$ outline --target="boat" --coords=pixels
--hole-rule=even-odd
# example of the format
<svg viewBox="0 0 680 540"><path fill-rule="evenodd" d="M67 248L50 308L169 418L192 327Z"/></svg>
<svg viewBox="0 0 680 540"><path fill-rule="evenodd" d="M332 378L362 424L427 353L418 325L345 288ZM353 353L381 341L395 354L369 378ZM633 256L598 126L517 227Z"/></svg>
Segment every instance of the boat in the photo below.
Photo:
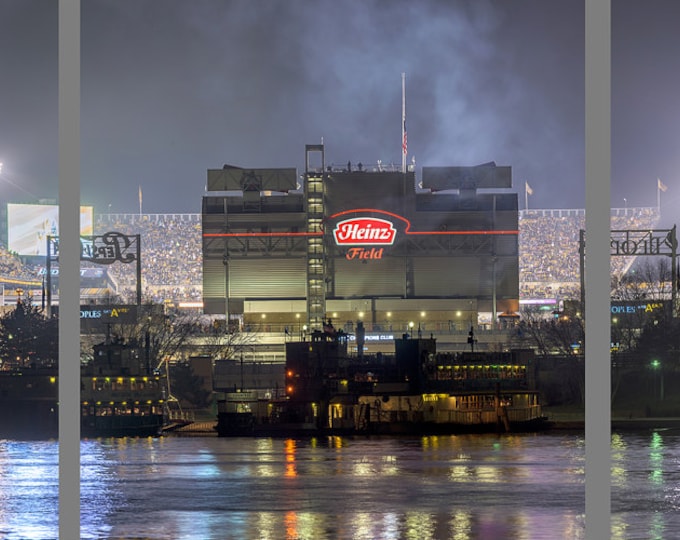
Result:
<svg viewBox="0 0 680 540"><path fill-rule="evenodd" d="M139 347L116 340L108 341L94 346L92 360L81 366L81 436L85 438L134 436L139 437L156 436L160 434L165 421L165 376L150 368ZM58 397L58 365L15 367L0 371L0 438L33 439L49 439L58 437L59 402Z"/></svg>
<svg viewBox="0 0 680 540"><path fill-rule="evenodd" d="M166 395L165 376L156 370L152 369L141 348L114 339L95 346L93 359L81 368L81 437L115 437L130 436L143 437L160 435L166 419Z"/></svg>
<svg viewBox="0 0 680 540"><path fill-rule="evenodd" d="M537 392L522 390L498 392L480 391L408 395L384 395L380 397L373 395L360 396L354 408L356 416L355 423L357 431L369 434L412 433L417 434L454 434L459 433L536 431L547 427L546 418L540 412Z"/></svg>
<svg viewBox="0 0 680 540"><path fill-rule="evenodd" d="M326 330L333 327L329 321L324 332L313 333L310 341L286 343L286 399L270 403L265 407L250 403L247 430L229 430L225 407L218 414L218 435L276 435L445 434L481 432L512 432L545 430L549 424L542 412L534 374L533 351L529 349L500 352L480 352L436 353L436 338L413 338L406 334L394 340L395 354L362 355L361 331L357 337L357 355L348 354L348 335Z"/></svg>
<svg viewBox="0 0 680 540"><path fill-rule="evenodd" d="M225 393L225 397L217 402L218 410L216 430L220 436L244 436L253 434L255 423L255 413L258 403L258 396L256 391L246 391L244 392L229 392Z"/></svg>

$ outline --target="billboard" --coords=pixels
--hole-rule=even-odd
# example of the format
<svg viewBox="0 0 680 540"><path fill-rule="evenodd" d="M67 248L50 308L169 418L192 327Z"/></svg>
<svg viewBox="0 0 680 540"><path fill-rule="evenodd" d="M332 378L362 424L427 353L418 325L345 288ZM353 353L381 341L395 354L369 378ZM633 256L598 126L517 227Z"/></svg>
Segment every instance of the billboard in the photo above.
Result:
<svg viewBox="0 0 680 540"><path fill-rule="evenodd" d="M7 207L8 250L22 256L47 256L46 236L59 236L59 205L33 204L10 204ZM80 235L93 235L93 206L80 206Z"/></svg>

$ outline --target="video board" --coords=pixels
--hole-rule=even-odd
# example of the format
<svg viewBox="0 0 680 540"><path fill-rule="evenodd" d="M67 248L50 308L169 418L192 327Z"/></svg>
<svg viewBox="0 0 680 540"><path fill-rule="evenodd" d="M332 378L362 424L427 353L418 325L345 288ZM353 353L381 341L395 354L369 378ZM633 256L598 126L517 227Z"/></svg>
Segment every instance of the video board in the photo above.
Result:
<svg viewBox="0 0 680 540"><path fill-rule="evenodd" d="M9 203L7 207L8 250L22 256L46 256L47 251L47 236L59 236L59 206L42 204L15 204ZM93 206L80 206L80 235L93 235Z"/></svg>

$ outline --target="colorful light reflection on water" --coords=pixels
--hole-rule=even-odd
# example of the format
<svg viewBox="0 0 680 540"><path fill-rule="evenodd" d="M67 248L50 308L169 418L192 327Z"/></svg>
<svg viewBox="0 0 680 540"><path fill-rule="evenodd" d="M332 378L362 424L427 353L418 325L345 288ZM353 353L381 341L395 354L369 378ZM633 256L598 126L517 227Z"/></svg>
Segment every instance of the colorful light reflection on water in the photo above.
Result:
<svg viewBox="0 0 680 540"><path fill-rule="evenodd" d="M82 539L142 538L157 539L319 539L330 538L377 539L575 538L584 538L584 442L579 434L542 434L538 435L464 436L412 438L225 439L206 437L90 440L81 442ZM680 434L659 431L647 433L615 434L612 440L612 538L663 538L680 526L677 510L680 502ZM0 441L0 538L42 540L56 538L58 525L58 447L56 442Z"/></svg>

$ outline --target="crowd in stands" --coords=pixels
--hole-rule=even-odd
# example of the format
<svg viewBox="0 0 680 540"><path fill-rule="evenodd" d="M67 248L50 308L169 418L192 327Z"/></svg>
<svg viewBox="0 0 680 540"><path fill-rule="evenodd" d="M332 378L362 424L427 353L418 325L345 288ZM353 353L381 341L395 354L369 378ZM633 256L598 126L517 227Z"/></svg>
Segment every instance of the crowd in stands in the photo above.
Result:
<svg viewBox="0 0 680 540"><path fill-rule="evenodd" d="M167 299L175 301L200 301L202 297L202 253L201 220L200 214L153 214L149 215L121 214L100 215L95 224L95 235L111 231L116 231L128 235L140 234L142 258L142 298L156 302L161 302ZM126 300L132 302L136 293L136 269L134 265L114 264L108 269L119 288L118 294Z"/></svg>
<svg viewBox="0 0 680 540"><path fill-rule="evenodd" d="M142 258L142 292L144 300L163 301L200 301L202 293L202 263L201 218L199 214L104 214L98 216L95 223L95 235L116 231L129 235L140 234ZM585 214L583 210L524 210L519 213L519 248L520 298L553 298L560 299L579 298L580 285L579 231L585 228ZM622 213L612 213L612 230L636 230L653 229L660 217L656 208L631 208ZM0 246L0 278L40 281L39 264L30 266L8 251L5 246ZM136 293L136 265L117 263L106 267L117 287L121 301L134 302ZM633 257L612 257L612 275L619 275L627 270L633 262Z"/></svg>
<svg viewBox="0 0 680 540"><path fill-rule="evenodd" d="M580 296L580 256L579 251L580 231L585 229L585 210L528 210L520 212L519 225L519 242L520 298L541 298L574 299ZM660 220L657 208L631 208L621 212L612 212L611 223L611 230L652 230ZM611 271L613 276L621 277L634 261L635 257L611 256Z"/></svg>
<svg viewBox="0 0 680 540"><path fill-rule="evenodd" d="M40 282L41 278L36 267L25 264L16 256L7 251L4 245L0 245L0 277L4 277L11 281Z"/></svg>

